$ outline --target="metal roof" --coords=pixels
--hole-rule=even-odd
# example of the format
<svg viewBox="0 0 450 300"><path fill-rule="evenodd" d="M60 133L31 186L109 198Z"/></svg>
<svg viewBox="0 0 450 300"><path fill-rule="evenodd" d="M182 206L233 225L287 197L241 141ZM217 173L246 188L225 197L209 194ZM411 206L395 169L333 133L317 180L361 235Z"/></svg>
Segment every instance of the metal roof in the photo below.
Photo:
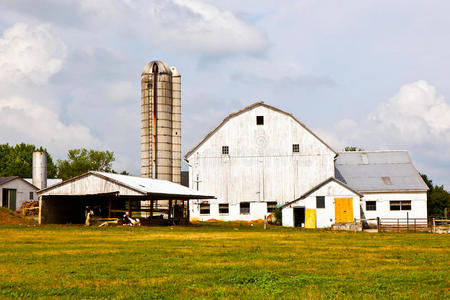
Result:
<svg viewBox="0 0 450 300"><path fill-rule="evenodd" d="M19 178L19 176L10 176L8 177L0 177L0 185L2 185L15 179Z"/></svg>
<svg viewBox="0 0 450 300"><path fill-rule="evenodd" d="M35 189L38 190L38 188L31 183L24 179L18 176L10 176L8 177L0 177L0 185L1 185L5 184L9 182L17 179L20 180L29 185Z"/></svg>
<svg viewBox="0 0 450 300"><path fill-rule="evenodd" d="M155 63L158 67L158 73L162 74L161 73L173 75L170 67L165 63L161 61L155 60L150 62L144 67L142 74L152 74L153 72L153 66Z"/></svg>
<svg viewBox="0 0 450 300"><path fill-rule="evenodd" d="M429 189L414 166L407 150L383 150L381 151L359 151L339 152L335 162L335 177L341 181L347 184L354 189L363 192L378 192L401 191L425 191Z"/></svg>
<svg viewBox="0 0 450 300"><path fill-rule="evenodd" d="M231 119L243 113L251 110L257 107L262 106L286 115L290 117L316 138L334 153L337 154L337 152L330 146L326 143L305 125L296 118L290 113L269 105L262 102L257 102L242 109L230 114L223 120L212 130L196 145L184 156L187 161L191 155L205 142L225 124Z"/></svg>
<svg viewBox="0 0 450 300"><path fill-rule="evenodd" d="M61 179L47 178L47 187L50 187L57 184L62 182L63 180ZM32 178L24 178L24 180L31 184L32 184Z"/></svg>
<svg viewBox="0 0 450 300"><path fill-rule="evenodd" d="M296 202L306 198L314 192L330 182L334 181L335 182L339 184L345 188L361 197L363 197L364 196L357 191L353 189L352 188L341 181L333 177L330 177L324 181L309 190L298 198L286 203L280 207L283 208L292 204Z"/></svg>
<svg viewBox="0 0 450 300"><path fill-rule="evenodd" d="M200 192L172 182L164 180L147 178L110 173L93 171L88 172L72 178L50 187L43 189L38 192L39 195L46 195L50 191L66 184L72 183L87 176L96 176L137 192L143 195L156 196L162 196L167 197L171 196L176 197L180 197L180 199L210 199L215 198L214 196L206 195ZM96 193L101 194L99 193L112 192L110 191L102 190L103 186L99 186L98 189L96 188Z"/></svg>

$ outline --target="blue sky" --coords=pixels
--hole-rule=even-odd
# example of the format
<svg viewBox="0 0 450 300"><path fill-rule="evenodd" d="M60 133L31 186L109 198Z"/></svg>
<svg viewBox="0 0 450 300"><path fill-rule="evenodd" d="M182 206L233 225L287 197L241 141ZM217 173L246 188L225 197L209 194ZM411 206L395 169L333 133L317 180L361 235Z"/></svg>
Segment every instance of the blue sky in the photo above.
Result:
<svg viewBox="0 0 450 300"><path fill-rule="evenodd" d="M450 99L450 1L202 1L173 0L143 1L119 0L41 1L1 0L0 8L0 142L18 143L23 141L46 147L56 158L64 158L68 149L82 147L114 151L117 157L114 168L138 175L140 158L140 74L146 63L156 59L177 67L182 76L182 149L184 154L229 113L260 100L292 113L337 150L351 144L368 150L387 149L408 149L419 172L427 173L435 182L450 188Z"/></svg>

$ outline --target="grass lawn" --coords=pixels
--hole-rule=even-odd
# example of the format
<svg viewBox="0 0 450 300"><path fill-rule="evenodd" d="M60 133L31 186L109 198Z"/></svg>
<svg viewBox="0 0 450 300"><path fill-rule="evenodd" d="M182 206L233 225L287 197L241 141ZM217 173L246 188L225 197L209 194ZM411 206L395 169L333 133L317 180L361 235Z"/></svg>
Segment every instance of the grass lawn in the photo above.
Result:
<svg viewBox="0 0 450 300"><path fill-rule="evenodd" d="M0 227L0 298L32 297L37 298L176 298L291 298L397 298L450 299L450 236L421 233L362 233L301 230L271 227L265 232L261 225L217 224L203 224L184 227L142 227L138 228L112 227L45 226L41 227Z"/></svg>

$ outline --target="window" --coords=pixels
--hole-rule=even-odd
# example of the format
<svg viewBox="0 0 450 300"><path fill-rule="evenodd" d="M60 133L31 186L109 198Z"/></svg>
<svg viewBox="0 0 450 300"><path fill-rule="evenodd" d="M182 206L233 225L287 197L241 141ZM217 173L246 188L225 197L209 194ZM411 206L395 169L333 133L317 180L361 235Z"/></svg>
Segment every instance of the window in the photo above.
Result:
<svg viewBox="0 0 450 300"><path fill-rule="evenodd" d="M325 208L325 196L316 196L316 208Z"/></svg>
<svg viewBox="0 0 450 300"><path fill-rule="evenodd" d="M229 213L229 204L227 203L225 204L219 204L219 214L224 215L228 215Z"/></svg>
<svg viewBox="0 0 450 300"><path fill-rule="evenodd" d="M411 210L411 201L409 200L404 200L400 201L390 201L390 210L393 211L398 211L403 210L401 211Z"/></svg>
<svg viewBox="0 0 450 300"><path fill-rule="evenodd" d="M248 202L241 202L240 205L240 214L245 214L243 215L250 214L250 203Z"/></svg>
<svg viewBox="0 0 450 300"><path fill-rule="evenodd" d="M298 153L299 151L299 144L293 144L293 148L292 149L294 150L291 150L295 153Z"/></svg>
<svg viewBox="0 0 450 300"><path fill-rule="evenodd" d="M208 203L201 203L200 206L200 214L203 215L209 215L210 213L210 204Z"/></svg>
<svg viewBox="0 0 450 300"><path fill-rule="evenodd" d="M29 199L32 200L34 199L34 193L33 192L29 192Z"/></svg>
<svg viewBox="0 0 450 300"><path fill-rule="evenodd" d="M366 201L366 211L376 211L376 201Z"/></svg>
<svg viewBox="0 0 450 300"><path fill-rule="evenodd" d="M270 213L274 211L277 205L277 202L267 202L267 213Z"/></svg>
<svg viewBox="0 0 450 300"><path fill-rule="evenodd" d="M264 116L257 116L256 119L256 124L259 125L264 125Z"/></svg>
<svg viewBox="0 0 450 300"><path fill-rule="evenodd" d="M222 154L229 154L229 146L222 146Z"/></svg>

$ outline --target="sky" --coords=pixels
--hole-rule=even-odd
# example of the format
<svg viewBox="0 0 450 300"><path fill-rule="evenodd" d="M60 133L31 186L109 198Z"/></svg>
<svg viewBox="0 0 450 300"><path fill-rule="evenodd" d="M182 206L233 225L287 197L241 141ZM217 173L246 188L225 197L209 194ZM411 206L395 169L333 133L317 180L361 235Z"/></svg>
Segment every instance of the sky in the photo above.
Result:
<svg viewBox="0 0 450 300"><path fill-rule="evenodd" d="M359 1L349 1L187 0L64 0L0 0L0 143L29 143L46 148L54 158L64 159L69 149L84 147L90 149L114 151L116 159L113 166L116 171L125 170L134 175L140 175L140 75L145 65L152 60L160 60L177 67L182 77L182 156L186 153L227 115L260 100L291 113L338 151L349 145L369 150L390 149L408 150L417 169L438 184L450 189L450 32L450 1Z"/></svg>

